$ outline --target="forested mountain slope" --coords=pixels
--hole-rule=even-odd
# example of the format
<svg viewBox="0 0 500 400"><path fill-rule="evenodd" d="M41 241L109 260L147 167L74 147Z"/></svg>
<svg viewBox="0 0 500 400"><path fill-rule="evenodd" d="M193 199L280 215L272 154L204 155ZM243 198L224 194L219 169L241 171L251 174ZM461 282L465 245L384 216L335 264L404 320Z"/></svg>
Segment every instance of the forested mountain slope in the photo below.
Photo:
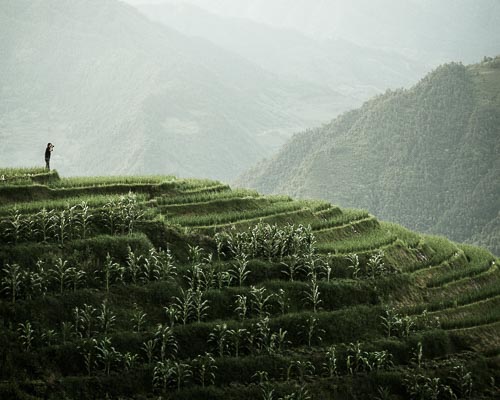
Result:
<svg viewBox="0 0 500 400"><path fill-rule="evenodd" d="M418 231L445 234L457 241L469 241L486 246L500 254L498 225L500 185L500 57L477 65L448 64L438 68L409 90L390 91L366 103L360 108L345 114L323 127L296 135L276 156L262 163L244 175L239 182L267 193L287 193L295 196L324 198L336 204L369 209L381 218L395 221Z"/></svg>
<svg viewBox="0 0 500 400"><path fill-rule="evenodd" d="M325 120L327 114L344 102L345 97L332 90L299 81L287 82L238 56L201 39L190 38L149 20L132 7L116 0L6 0L0 7L0 139L0 158L5 165L43 165L43 151L47 142L56 143L52 162L64 174L168 173L214 177L228 179L267 154L293 132Z"/></svg>
<svg viewBox="0 0 500 400"><path fill-rule="evenodd" d="M55 171L0 169L0 256L0 399L5 400L115 399L230 400L285 399L297 400L448 399L498 399L500 375L500 276L497 259L487 250L451 242L443 237L416 234L398 225L380 221L366 211L340 208L319 200L294 200L287 196L262 196L252 190L233 190L221 182L163 176L84 178L59 178Z"/></svg>

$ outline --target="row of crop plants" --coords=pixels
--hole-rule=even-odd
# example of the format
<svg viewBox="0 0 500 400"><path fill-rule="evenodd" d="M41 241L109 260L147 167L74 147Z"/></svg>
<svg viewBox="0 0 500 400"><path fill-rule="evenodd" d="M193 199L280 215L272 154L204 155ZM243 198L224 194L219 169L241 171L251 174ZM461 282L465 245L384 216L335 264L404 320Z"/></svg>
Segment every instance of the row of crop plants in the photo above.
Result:
<svg viewBox="0 0 500 400"><path fill-rule="evenodd" d="M86 201L73 205L68 205L61 210L53 209L48 210L44 208L35 214L22 214L18 209L14 209L11 216L0 221L0 242L13 244L17 244L24 241L43 242L56 242L62 245L68 240L85 239L94 232L101 232L103 227L110 234L126 234L134 232L137 222L141 220L143 213L135 194L130 193L127 195L109 199L99 210L91 209Z"/></svg>

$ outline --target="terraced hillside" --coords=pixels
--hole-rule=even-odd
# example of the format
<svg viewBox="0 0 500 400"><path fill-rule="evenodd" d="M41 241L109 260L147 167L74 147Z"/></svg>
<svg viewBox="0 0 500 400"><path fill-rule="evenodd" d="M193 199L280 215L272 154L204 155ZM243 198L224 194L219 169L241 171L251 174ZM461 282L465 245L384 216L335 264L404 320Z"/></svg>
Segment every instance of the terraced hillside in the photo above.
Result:
<svg viewBox="0 0 500 400"><path fill-rule="evenodd" d="M148 399L408 399L495 398L500 380L500 278L497 259L484 249L453 243L441 237L418 235L399 226L379 221L363 210L342 209L322 201L296 201L284 196L262 196L249 190L233 190L220 182L169 177L58 178L57 173L34 170L0 170L0 279L2 287L0 306L0 399Z"/></svg>

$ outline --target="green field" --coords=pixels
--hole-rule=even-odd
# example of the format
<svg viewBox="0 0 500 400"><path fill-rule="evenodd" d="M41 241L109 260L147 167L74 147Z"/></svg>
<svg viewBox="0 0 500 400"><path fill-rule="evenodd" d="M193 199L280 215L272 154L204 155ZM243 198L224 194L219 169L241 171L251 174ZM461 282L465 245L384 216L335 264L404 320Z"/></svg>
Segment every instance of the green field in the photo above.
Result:
<svg viewBox="0 0 500 400"><path fill-rule="evenodd" d="M281 196L262 196L252 190L234 190L220 182L162 177L59 178L56 172L33 169L3 169L0 174L10 179L0 182L0 399L335 399L495 399L500 381L500 287L499 260L485 249L453 243L442 237L416 234L400 226L380 221L364 210L342 209L321 201L293 199Z"/></svg>

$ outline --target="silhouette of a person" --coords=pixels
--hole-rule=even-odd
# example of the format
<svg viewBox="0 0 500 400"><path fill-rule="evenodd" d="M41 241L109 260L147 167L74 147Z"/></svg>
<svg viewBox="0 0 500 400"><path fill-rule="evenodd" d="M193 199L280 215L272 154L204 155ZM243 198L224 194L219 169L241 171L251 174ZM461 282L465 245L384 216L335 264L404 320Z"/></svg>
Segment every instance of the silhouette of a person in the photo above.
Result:
<svg viewBox="0 0 500 400"><path fill-rule="evenodd" d="M54 146L51 144L53 143L48 143L45 151L45 155L46 169L50 171L50 165L51 151L52 153Z"/></svg>

